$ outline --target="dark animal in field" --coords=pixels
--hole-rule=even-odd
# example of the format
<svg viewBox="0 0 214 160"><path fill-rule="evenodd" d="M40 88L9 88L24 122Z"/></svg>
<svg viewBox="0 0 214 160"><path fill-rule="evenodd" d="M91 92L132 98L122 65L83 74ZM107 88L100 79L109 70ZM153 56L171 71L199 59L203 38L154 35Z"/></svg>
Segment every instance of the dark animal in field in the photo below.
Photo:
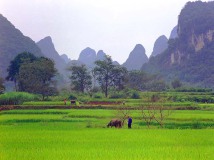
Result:
<svg viewBox="0 0 214 160"><path fill-rule="evenodd" d="M123 124L121 120L119 119L113 119L108 123L107 127L113 127L114 126L116 128L121 128Z"/></svg>

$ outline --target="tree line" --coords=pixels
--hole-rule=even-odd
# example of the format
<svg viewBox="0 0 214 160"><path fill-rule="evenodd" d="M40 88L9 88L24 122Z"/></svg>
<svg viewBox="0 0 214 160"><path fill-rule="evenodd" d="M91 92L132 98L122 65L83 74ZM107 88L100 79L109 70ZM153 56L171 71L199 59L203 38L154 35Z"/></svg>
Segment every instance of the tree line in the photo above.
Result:
<svg viewBox="0 0 214 160"><path fill-rule="evenodd" d="M122 66L113 64L112 58L110 56L106 56L104 60L95 61L95 67L90 70L84 65L73 65L68 68L67 69L70 75L70 81L71 89L77 91L84 93L85 92L89 93L93 92L96 87L100 87L100 88L105 95L105 97L108 97L110 88L119 91L120 91L126 88L130 88L135 90L144 91L161 91L166 90L168 86L163 79L163 78L158 75L151 75L142 71L132 71L128 72L126 68ZM28 52L25 52L18 55L11 61L7 71L8 71L8 75L5 79L9 81L13 81L15 86L16 91L20 91L38 94L42 95L44 100L45 96L49 96L57 94L57 90L56 79L57 71L55 68L54 62L50 59L43 57L36 57L32 54ZM172 82L173 89L181 86L181 82L177 79ZM3 80L4 79L0 79L0 91L4 91Z"/></svg>

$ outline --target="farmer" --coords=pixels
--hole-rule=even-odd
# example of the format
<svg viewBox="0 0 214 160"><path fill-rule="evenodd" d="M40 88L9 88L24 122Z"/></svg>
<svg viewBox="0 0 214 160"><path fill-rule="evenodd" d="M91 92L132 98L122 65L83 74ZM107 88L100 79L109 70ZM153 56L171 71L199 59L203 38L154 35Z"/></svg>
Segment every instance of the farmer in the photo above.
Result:
<svg viewBox="0 0 214 160"><path fill-rule="evenodd" d="M64 99L64 105L66 105L66 101L68 100Z"/></svg>
<svg viewBox="0 0 214 160"><path fill-rule="evenodd" d="M132 118L128 116L128 128L131 129L132 122Z"/></svg>

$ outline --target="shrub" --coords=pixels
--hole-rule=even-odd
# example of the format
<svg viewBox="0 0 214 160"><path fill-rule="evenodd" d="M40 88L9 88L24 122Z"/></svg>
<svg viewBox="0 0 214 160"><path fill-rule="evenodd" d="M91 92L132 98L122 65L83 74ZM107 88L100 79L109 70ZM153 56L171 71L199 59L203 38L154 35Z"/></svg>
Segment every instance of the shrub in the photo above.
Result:
<svg viewBox="0 0 214 160"><path fill-rule="evenodd" d="M92 96L95 98L103 98L103 94L99 93L97 93Z"/></svg>
<svg viewBox="0 0 214 160"><path fill-rule="evenodd" d="M71 100L76 100L77 98L75 95L71 94L68 99Z"/></svg>
<svg viewBox="0 0 214 160"><path fill-rule="evenodd" d="M37 95L32 94L24 92L10 92L0 95L0 105L18 105L24 103L22 102L27 102L37 100L39 100L39 96Z"/></svg>
<svg viewBox="0 0 214 160"><path fill-rule="evenodd" d="M138 92L133 92L131 98L134 99L140 99L140 96Z"/></svg>

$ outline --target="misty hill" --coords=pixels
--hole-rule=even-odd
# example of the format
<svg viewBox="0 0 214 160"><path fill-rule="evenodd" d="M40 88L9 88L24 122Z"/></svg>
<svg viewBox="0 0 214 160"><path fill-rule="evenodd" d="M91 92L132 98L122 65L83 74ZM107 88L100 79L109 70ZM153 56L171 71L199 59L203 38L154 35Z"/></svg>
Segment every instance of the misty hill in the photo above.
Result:
<svg viewBox="0 0 214 160"><path fill-rule="evenodd" d="M122 65L128 69L126 70L140 70L143 64L147 62L148 60L148 58L146 54L145 53L145 49L141 44L137 44L133 50L130 54L127 60L126 61L126 62Z"/></svg>
<svg viewBox="0 0 214 160"><path fill-rule="evenodd" d="M178 32L177 34L178 27L176 25L171 32L169 39L174 39L178 37Z"/></svg>
<svg viewBox="0 0 214 160"><path fill-rule="evenodd" d="M47 57L51 59L55 62L55 66L60 73L63 74L64 74L66 65L65 61L63 60L56 50L54 45L50 36L46 37L38 42L37 43L37 44L41 50L43 54Z"/></svg>
<svg viewBox="0 0 214 160"><path fill-rule="evenodd" d="M104 60L106 55L107 54L102 51L104 50L100 50L97 52L96 59L97 60Z"/></svg>
<svg viewBox="0 0 214 160"><path fill-rule="evenodd" d="M27 51L25 52L30 52L34 54L36 56L44 56L39 48L33 40L28 37L24 36L19 30L15 28L15 26L4 17L0 13L0 77L6 77L7 73L7 69L11 60L13 60L18 54Z"/></svg>
<svg viewBox="0 0 214 160"><path fill-rule="evenodd" d="M95 50L88 47L82 51L81 52L77 61L72 61L74 62L77 64L85 64L87 67L92 68L95 66L94 62L100 60L104 60L106 55L107 55L103 50L99 50L96 55L96 51ZM116 61L114 61L114 64L119 65L121 65ZM68 63L71 64L73 63Z"/></svg>
<svg viewBox="0 0 214 160"><path fill-rule="evenodd" d="M82 62L84 64L89 67L92 67L93 66L95 61L96 61L96 54L95 50L92 49L88 47L86 49L82 50L79 56L78 61Z"/></svg>
<svg viewBox="0 0 214 160"><path fill-rule="evenodd" d="M69 58L68 57L66 54L62 54L61 57L65 62L66 63L68 63L72 60Z"/></svg>
<svg viewBox="0 0 214 160"><path fill-rule="evenodd" d="M152 52L151 56L157 56L157 55L162 53L167 49L168 45L168 40L166 36L164 35L161 36L156 40L153 48L153 52Z"/></svg>
<svg viewBox="0 0 214 160"><path fill-rule="evenodd" d="M143 70L152 73L160 73L167 78L165 79L171 80L177 77L178 78L188 83L198 85L196 86L210 87L214 88L214 50L214 2L205 2L198 1L194 2L188 2L182 10L179 16L178 25L178 38L169 40L169 45L167 49L164 53L150 59L149 63L143 66Z"/></svg>

